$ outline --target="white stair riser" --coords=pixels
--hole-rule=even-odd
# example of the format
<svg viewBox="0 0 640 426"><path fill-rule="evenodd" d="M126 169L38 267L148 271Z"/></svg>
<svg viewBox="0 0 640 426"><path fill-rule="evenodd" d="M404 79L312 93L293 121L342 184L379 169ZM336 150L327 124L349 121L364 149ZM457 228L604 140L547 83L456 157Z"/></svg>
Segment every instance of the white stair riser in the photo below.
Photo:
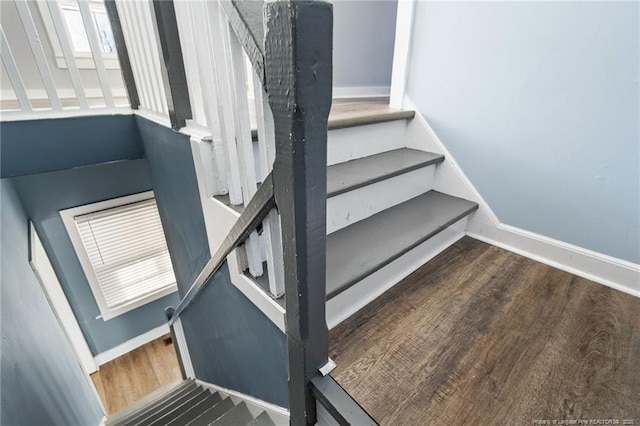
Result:
<svg viewBox="0 0 640 426"><path fill-rule="evenodd" d="M407 120L397 120L395 121L378 123L328 131L327 151L327 164L332 165L368 156L405 147L404 141L407 130ZM253 140L253 145L254 157L259 158L258 144L257 140ZM256 162L256 176L260 176L259 162Z"/></svg>
<svg viewBox="0 0 640 426"><path fill-rule="evenodd" d="M427 192L433 188L435 177L436 166L435 164L387 179L327 199L327 234L331 233L413 198Z"/></svg>
<svg viewBox="0 0 640 426"><path fill-rule="evenodd" d="M332 165L404 147L405 137L407 129L407 120L398 120L394 121L353 127L343 129L331 130L328 132L327 153L327 164Z"/></svg>
<svg viewBox="0 0 640 426"><path fill-rule="evenodd" d="M379 270L365 278L330 300L326 303L326 320L330 330L370 303L417 269L449 247L464 236L468 218L465 217Z"/></svg>

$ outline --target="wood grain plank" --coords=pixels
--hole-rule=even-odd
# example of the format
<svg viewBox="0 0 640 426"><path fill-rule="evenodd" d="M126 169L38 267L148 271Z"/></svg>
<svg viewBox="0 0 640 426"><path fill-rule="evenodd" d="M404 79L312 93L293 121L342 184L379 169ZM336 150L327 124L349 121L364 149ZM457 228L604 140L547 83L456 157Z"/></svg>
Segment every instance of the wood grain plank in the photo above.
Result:
<svg viewBox="0 0 640 426"><path fill-rule="evenodd" d="M181 374L173 344L165 345L164 340L167 335L146 344L101 366L98 372L92 374L91 377L108 414L114 413L160 388L181 379Z"/></svg>
<svg viewBox="0 0 640 426"><path fill-rule="evenodd" d="M330 335L330 353L338 366L331 375L381 424L530 424L535 419L640 419L640 300L567 273L469 238L464 238L358 313L333 330Z"/></svg>

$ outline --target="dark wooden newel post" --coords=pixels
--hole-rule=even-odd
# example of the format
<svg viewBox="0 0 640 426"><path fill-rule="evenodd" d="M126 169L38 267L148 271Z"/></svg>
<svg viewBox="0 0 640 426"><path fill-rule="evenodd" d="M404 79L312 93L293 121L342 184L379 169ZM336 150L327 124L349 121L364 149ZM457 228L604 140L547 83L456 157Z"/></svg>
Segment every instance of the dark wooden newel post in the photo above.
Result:
<svg viewBox="0 0 640 426"><path fill-rule="evenodd" d="M291 424L315 424L315 401L309 390L309 382L328 359L328 333L325 316L326 212L326 186L327 124L332 95L332 34L333 20L332 5L324 1L279 1L265 3L266 32L265 37L265 73L268 98L274 116L276 155L273 174L275 199L282 221L283 245L285 271L286 321L289 361L289 391Z"/></svg>

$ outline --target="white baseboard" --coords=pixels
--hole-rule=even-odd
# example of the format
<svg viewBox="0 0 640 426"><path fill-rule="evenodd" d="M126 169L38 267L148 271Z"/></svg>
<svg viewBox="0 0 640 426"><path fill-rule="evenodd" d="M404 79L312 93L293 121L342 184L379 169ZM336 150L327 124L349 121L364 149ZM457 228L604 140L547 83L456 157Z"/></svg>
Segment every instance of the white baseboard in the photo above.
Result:
<svg viewBox="0 0 640 426"><path fill-rule="evenodd" d="M186 377L190 379L195 379L195 373L190 354L184 331L181 320L183 319L179 318L174 322L173 326L175 338L174 347L179 352L182 363Z"/></svg>
<svg viewBox="0 0 640 426"><path fill-rule="evenodd" d="M197 384L217 392L225 394L231 397L240 399L244 401L249 405L251 404L269 412L277 415L286 417L288 419L290 415L289 409L261 400L250 395L226 388L197 379L195 379Z"/></svg>
<svg viewBox="0 0 640 426"><path fill-rule="evenodd" d="M100 366L141 346L161 337L169 332L169 328L167 324L159 326L112 348L97 355L94 358L96 365Z"/></svg>
<svg viewBox="0 0 640 426"><path fill-rule="evenodd" d="M465 174L446 147L426 121L409 98L405 96L405 108L416 110L416 116L408 126L407 147L439 153L445 155L445 162L438 167L435 190L471 200L479 203L479 209L470 219L466 231L469 236L568 272L640 298L640 265L619 259L502 223Z"/></svg>
<svg viewBox="0 0 640 426"><path fill-rule="evenodd" d="M615 258L557 240L507 225L501 223L496 226L479 225L467 231L469 236L562 270L640 298L640 265Z"/></svg>
<svg viewBox="0 0 640 426"><path fill-rule="evenodd" d="M390 93L390 86L353 86L335 87L334 85L332 97L335 99L348 98L372 98L389 97Z"/></svg>

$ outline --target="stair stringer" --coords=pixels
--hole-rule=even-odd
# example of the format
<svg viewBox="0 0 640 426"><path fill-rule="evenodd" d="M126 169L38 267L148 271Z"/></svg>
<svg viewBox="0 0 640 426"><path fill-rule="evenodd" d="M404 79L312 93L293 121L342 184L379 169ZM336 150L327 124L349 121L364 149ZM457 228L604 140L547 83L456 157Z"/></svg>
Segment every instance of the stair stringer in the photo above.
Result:
<svg viewBox="0 0 640 426"><path fill-rule="evenodd" d="M640 298L640 265L626 261L502 223L466 175L455 159L416 107L410 98L405 96L404 107L416 111L415 118L408 123L405 145L409 148L441 154L446 158L438 167L434 189L441 192L476 202L480 207L469 219L465 234L474 238L529 258Z"/></svg>

